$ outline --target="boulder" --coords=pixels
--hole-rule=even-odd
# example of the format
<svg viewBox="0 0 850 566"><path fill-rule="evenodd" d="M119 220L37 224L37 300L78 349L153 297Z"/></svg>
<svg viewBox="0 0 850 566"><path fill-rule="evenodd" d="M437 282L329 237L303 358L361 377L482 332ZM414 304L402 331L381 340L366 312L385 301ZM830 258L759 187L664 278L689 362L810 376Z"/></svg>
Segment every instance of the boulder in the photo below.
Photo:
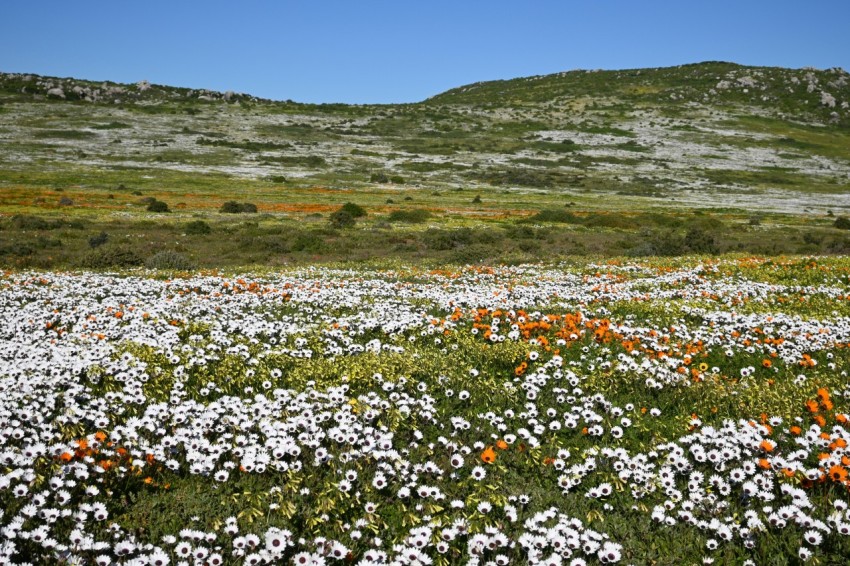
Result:
<svg viewBox="0 0 850 566"><path fill-rule="evenodd" d="M820 103L825 106L829 108L834 108L836 104L835 98L830 94L821 90L821 96Z"/></svg>

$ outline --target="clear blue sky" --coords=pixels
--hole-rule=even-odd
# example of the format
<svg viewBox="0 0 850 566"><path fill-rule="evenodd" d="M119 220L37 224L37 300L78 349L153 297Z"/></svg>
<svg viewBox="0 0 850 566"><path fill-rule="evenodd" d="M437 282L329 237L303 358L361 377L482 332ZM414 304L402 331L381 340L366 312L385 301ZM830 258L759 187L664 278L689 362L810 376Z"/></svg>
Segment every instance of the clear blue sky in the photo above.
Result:
<svg viewBox="0 0 850 566"><path fill-rule="evenodd" d="M129 82L146 79L159 84L244 92L269 98L313 102L379 103L415 101L470 82L550 73L573 69L613 69L665 66L709 60L733 61L744 64L795 67L850 67L850 0L599 0L505 1L305 0L301 2L245 0L180 0L110 1L0 0L0 67L2 71Z"/></svg>

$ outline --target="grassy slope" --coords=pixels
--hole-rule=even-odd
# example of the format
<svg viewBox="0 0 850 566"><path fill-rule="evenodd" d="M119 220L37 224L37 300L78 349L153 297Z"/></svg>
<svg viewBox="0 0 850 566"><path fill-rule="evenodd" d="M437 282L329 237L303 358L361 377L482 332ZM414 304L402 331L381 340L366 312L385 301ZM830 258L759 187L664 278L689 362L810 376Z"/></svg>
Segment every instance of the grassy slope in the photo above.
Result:
<svg viewBox="0 0 850 566"><path fill-rule="evenodd" d="M383 256L432 261L523 260L567 254L620 254L656 240L660 232L682 239L693 224L688 209L712 209L697 227L712 230L717 244L710 250L766 253L844 251L845 243L826 211L840 214L850 206L850 112L840 106L850 100L849 75L839 70L759 68L712 62L671 68L618 71L584 71L467 85L416 104L377 106L317 105L267 101L241 94L0 74L0 215L0 250L6 263L17 265L75 265L86 252L88 237L105 229L114 243L149 238L143 254L158 249L180 249L204 266ZM346 200L365 205L370 215L347 233L327 232L327 216ZM77 226L60 233L22 228L7 217L23 214L74 220ZM258 204L260 217L225 217L215 211L230 199ZM390 221L393 210L428 209L433 217L415 226ZM186 222L199 219L212 223L213 233L201 239L182 238ZM555 222L523 223L541 210L565 209L571 213ZM164 199L173 211L168 215L147 214L141 198ZM423 235L428 227L452 231L471 229L436 245ZM823 90L836 99L835 109L820 103ZM65 100L46 93L61 86ZM750 226L752 215L760 215L761 226Z"/></svg>

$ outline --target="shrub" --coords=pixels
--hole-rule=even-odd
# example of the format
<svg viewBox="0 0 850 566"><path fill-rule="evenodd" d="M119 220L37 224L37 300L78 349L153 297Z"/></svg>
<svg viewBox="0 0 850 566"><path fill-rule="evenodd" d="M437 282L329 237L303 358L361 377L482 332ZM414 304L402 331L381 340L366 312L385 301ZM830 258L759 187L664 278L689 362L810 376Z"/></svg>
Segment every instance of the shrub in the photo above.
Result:
<svg viewBox="0 0 850 566"><path fill-rule="evenodd" d="M394 184L404 184L405 180L402 176L394 175L389 178L389 181Z"/></svg>
<svg viewBox="0 0 850 566"><path fill-rule="evenodd" d="M219 210L222 213L255 213L258 211L257 206L251 203L239 203L235 201L228 201L223 203Z"/></svg>
<svg viewBox="0 0 850 566"><path fill-rule="evenodd" d="M88 242L90 248L94 249L99 247L105 244L108 240L108 235L105 231L101 231L99 234L89 237Z"/></svg>
<svg viewBox="0 0 850 566"><path fill-rule="evenodd" d="M354 226L356 222L355 217L347 211L341 208L330 215L329 220L332 227L337 228L348 228Z"/></svg>
<svg viewBox="0 0 850 566"><path fill-rule="evenodd" d="M367 214L366 210L362 207L356 204L349 202L347 202L339 209L348 213L354 218L358 218L365 217Z"/></svg>
<svg viewBox="0 0 850 566"><path fill-rule="evenodd" d="M840 229L846 230L850 230L850 219L843 216L839 216L834 222L834 227Z"/></svg>
<svg viewBox="0 0 850 566"><path fill-rule="evenodd" d="M149 269L158 269L186 271L194 269L194 265L187 257L180 253L170 250L164 250L153 255L145 261L145 266Z"/></svg>
<svg viewBox="0 0 850 566"><path fill-rule="evenodd" d="M472 231L468 228L462 228L454 230L447 230L431 228L425 231L423 235L423 240L427 248L431 250L448 250L469 244L472 240Z"/></svg>
<svg viewBox="0 0 850 566"><path fill-rule="evenodd" d="M428 210L420 209L412 209L410 210L398 210L391 212L388 219L392 222L419 223L424 222L431 218L432 214Z"/></svg>
<svg viewBox="0 0 850 566"><path fill-rule="evenodd" d="M302 232L297 235L293 241L291 246L291 250L296 252L301 251L318 254L326 252L328 248L327 244L318 232Z"/></svg>
<svg viewBox="0 0 850 566"><path fill-rule="evenodd" d="M154 199L147 205L146 211L150 212L159 213L166 213L170 211L167 203Z"/></svg>
<svg viewBox="0 0 850 566"><path fill-rule="evenodd" d="M34 254L35 250L32 246L19 242L17 243L12 243L8 245L0 245L0 256L8 255L25 256L30 256Z"/></svg>
<svg viewBox="0 0 850 566"><path fill-rule="evenodd" d="M71 206L75 203L74 202L70 197L64 196L59 199L59 205L62 206Z"/></svg>
<svg viewBox="0 0 850 566"><path fill-rule="evenodd" d="M476 195L473 199L472 202L474 204L479 204L482 202L481 197L480 195Z"/></svg>
<svg viewBox="0 0 850 566"><path fill-rule="evenodd" d="M223 203L218 212L225 213L241 213L242 209L241 205L235 201L228 201Z"/></svg>
<svg viewBox="0 0 850 566"><path fill-rule="evenodd" d="M714 235L697 227L694 227L689 229L684 238L684 246L690 251L701 254L714 254L718 253L719 249Z"/></svg>
<svg viewBox="0 0 850 566"><path fill-rule="evenodd" d="M581 223L581 219L575 215L562 209L545 209L540 211L529 219L533 221L551 222L570 223Z"/></svg>
<svg viewBox="0 0 850 566"><path fill-rule="evenodd" d="M142 265L143 261L142 257L134 250L126 246L118 246L114 247L104 246L89 251L80 259L80 267L87 269L97 269L116 268L133 267Z"/></svg>
<svg viewBox="0 0 850 566"><path fill-rule="evenodd" d="M370 177L370 182L375 183L389 183L389 177L384 173L373 173Z"/></svg>
<svg viewBox="0 0 850 566"><path fill-rule="evenodd" d="M203 235L211 233L212 229L208 223L202 220L196 220L187 223L184 229L186 234L195 235Z"/></svg>
<svg viewBox="0 0 850 566"><path fill-rule="evenodd" d="M448 262L456 264L469 264L478 263L492 257L497 251L491 246L478 243L456 249L449 254Z"/></svg>
<svg viewBox="0 0 850 566"><path fill-rule="evenodd" d="M14 215L11 220L11 224L16 228L22 230L49 230L57 227L57 225L42 218L37 216L21 215Z"/></svg>

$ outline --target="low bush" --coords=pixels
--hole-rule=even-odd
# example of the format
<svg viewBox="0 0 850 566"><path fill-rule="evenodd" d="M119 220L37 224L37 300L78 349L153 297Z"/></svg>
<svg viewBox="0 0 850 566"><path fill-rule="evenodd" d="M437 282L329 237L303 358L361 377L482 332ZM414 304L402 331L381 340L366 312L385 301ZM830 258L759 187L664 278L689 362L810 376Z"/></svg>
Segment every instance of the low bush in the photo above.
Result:
<svg viewBox="0 0 850 566"><path fill-rule="evenodd" d="M419 223L424 222L433 217L430 211L422 209L412 209L410 210L398 210L391 212L388 218L389 222Z"/></svg>
<svg viewBox="0 0 850 566"><path fill-rule="evenodd" d="M354 218L359 218L367 216L366 210L362 207L354 203L347 202L339 209L348 213Z"/></svg>
<svg viewBox="0 0 850 566"><path fill-rule="evenodd" d="M98 269L121 268L141 266L143 263L143 259L137 251L127 246L103 246L91 250L82 257L78 266L87 269Z"/></svg>
<svg viewBox="0 0 850 566"><path fill-rule="evenodd" d="M235 201L228 201L223 203L219 210L222 213L256 213L258 210L256 205L251 203L239 203Z"/></svg>
<svg viewBox="0 0 850 566"><path fill-rule="evenodd" d="M210 225L206 222L202 220L196 220L187 223L184 229L185 233L191 235L203 235L208 234L212 232Z"/></svg>
<svg viewBox="0 0 850 566"><path fill-rule="evenodd" d="M156 200L158 199L154 199L147 205L146 209L148 212L161 213L165 213L170 212L168 204L162 201Z"/></svg>
<svg viewBox="0 0 850 566"><path fill-rule="evenodd" d="M164 250L153 255L145 261L145 266L149 269L177 270L184 271L188 271L194 269L194 264L185 256L178 252L170 250Z"/></svg>
<svg viewBox="0 0 850 566"><path fill-rule="evenodd" d="M833 224L835 228L846 230L850 230L850 220L846 217L842 216L835 219L834 224Z"/></svg>
<svg viewBox="0 0 850 566"><path fill-rule="evenodd" d="M342 208L330 214L329 221L332 227L337 228L348 228L354 226L356 222L355 217L349 212L343 208Z"/></svg>
<svg viewBox="0 0 850 566"><path fill-rule="evenodd" d="M534 215L529 219L532 221L570 223L577 224L582 222L581 218L573 214L562 209L544 209Z"/></svg>
<svg viewBox="0 0 850 566"><path fill-rule="evenodd" d="M107 233L104 230L99 233L88 238L88 243L91 249L94 249L106 244L109 238Z"/></svg>

